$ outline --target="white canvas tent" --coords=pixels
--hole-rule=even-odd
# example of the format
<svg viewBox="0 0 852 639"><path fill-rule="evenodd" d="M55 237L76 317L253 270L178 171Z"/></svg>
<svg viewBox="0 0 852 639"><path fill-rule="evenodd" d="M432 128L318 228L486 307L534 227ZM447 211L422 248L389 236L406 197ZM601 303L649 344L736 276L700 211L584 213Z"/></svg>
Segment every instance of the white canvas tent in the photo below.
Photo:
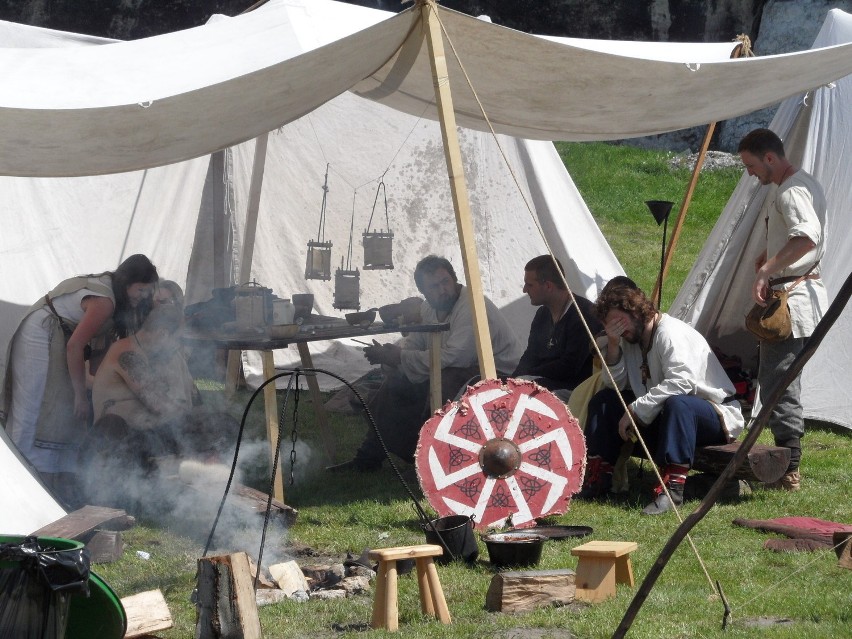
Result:
<svg viewBox="0 0 852 639"><path fill-rule="evenodd" d="M298 124L315 130L316 144L303 142L320 161L311 174L292 175L303 159L288 154L299 145L287 137L290 124L320 106L333 111L330 100L346 89L421 117L435 117L423 32L417 10L390 17L346 5L292 0L271 3L258 12L174 34L134 42L54 48L0 50L4 90L0 95L0 174L11 175L0 182L11 223L0 254L8 274L2 293L4 322L67 274L111 268L130 252L147 252L169 278L185 277L191 291L211 279L205 265L220 258L226 269L237 263L248 182L251 145L205 156L285 126L270 142L282 141L280 158L268 153L255 262L251 274L231 273L233 281L246 281L251 276L285 294L305 287L288 284L301 276L304 243L313 232L325 161L341 167L348 151L338 149L361 120L327 125L331 142L323 140L317 112ZM439 14L498 133L518 134L538 139L610 139L649 134L731 117L852 72L851 46L754 60L721 61L708 47L623 45L618 54L525 35L441 9ZM575 268L568 283L588 295L619 270L594 231L586 233L588 217L549 144L519 143L507 152L544 225L550 225L555 253ZM481 215L475 218L488 294L501 303L519 298L519 270L534 245L532 223L515 200L502 220L490 215L508 191L498 184L485 153L492 139L463 132L462 144L471 186L471 199ZM402 249L410 261L431 250L447 253L456 245L453 224L440 218L451 209L437 198L438 186L411 182L444 168L437 139L426 137L407 165L392 155L352 153L353 171L339 169L340 180L356 187L390 167L401 171L399 221L423 224L426 231ZM476 129L488 128L453 61L450 75L460 123ZM407 147L404 135L426 123L395 123L388 110L372 115L383 127L365 132L372 146L398 135L385 151ZM376 286L394 299L412 291L408 269L398 268ZM345 190L335 218L350 214L353 190ZM209 222L218 215L234 235L214 235ZM316 309L326 313L331 300L326 296ZM282 190L296 181L301 195ZM494 237L503 240L490 249L485 244Z"/></svg>
<svg viewBox="0 0 852 639"><path fill-rule="evenodd" d="M743 315L749 307L754 261L761 250L762 224L759 213L768 189L744 173L672 306L671 312L692 324L724 352L742 356L745 366L756 371L756 342L743 327ZM852 147L852 76L846 76L830 87L823 87L789 98L781 104L770 126L784 140L786 153L793 163L814 175L825 189L828 205L826 252L821 269L831 302L852 270L852 237L849 233L849 216L852 212L852 164L848 161ZM835 324L803 371L802 384L802 401L806 418L822 420L852 428L852 396L848 390L852 380L852 313L847 309ZM814 48L852 43L852 15L834 8L829 13L814 43Z"/></svg>

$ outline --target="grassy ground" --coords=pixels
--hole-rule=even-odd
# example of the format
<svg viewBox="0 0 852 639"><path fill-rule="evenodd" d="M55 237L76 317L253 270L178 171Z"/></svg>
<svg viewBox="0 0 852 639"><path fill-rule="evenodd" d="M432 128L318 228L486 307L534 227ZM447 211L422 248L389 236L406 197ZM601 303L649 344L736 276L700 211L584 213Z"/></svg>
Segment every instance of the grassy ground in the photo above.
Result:
<svg viewBox="0 0 852 639"><path fill-rule="evenodd" d="M756 488L751 496L715 506L691 535L711 577L720 581L732 608L732 625L721 631L723 609L687 543L678 550L645 603L628 636L640 638L735 637L846 637L852 635L852 571L837 568L834 552L776 554L761 547L773 535L731 525L733 519L801 515L846 522L852 509L847 463L850 447L848 433L811 423L804 444L802 492L793 495ZM325 463L307 399L303 397L293 484L286 487L286 501L299 510L298 522L285 535L275 532L267 541L267 555L290 542L315 548L321 558L299 557L301 563L336 559L371 548L424 542L415 511L403 487L389 468L373 474L329 474L322 470ZM675 200L674 216L689 179L688 171L669 171L666 154L600 144L564 144L557 147L626 272L650 292L658 269L661 233L643 204L646 199ZM551 608L515 615L485 612L485 594L493 575L484 544L480 543L480 561L472 568L455 565L440 568L440 576L454 622L446 627L420 616L415 581L409 577L400 578L400 637L543 639L547 637L611 637L636 590L619 586L617 598L597 605ZM173 512L171 519L182 526L146 522L123 534L128 547L121 561L95 567L121 596L155 588L163 590L175 620L175 628L157 634L164 639L193 637L195 613L189 599L194 583L194 573L214 512L196 522L187 521L184 512ZM653 519L638 514L651 480L646 467L643 477L634 463L631 494L623 501L599 504L573 502L567 514L552 518L548 523L592 526L594 539L638 541L639 547L631 558L638 583L643 579L678 523L672 513ZM372 597L363 595L340 601L285 602L260 609L261 622L266 639L351 636L369 620ZM664 298L663 308L669 304L739 176L738 169L701 176ZM345 459L364 434L366 425L356 417L333 416L338 461ZM570 549L584 540L567 540L547 542L539 569L576 568ZM247 465L248 483L262 487L264 454L253 455ZM237 535L228 550L244 550L256 557L255 535L247 532L241 545ZM403 478L422 500L413 468L402 463ZM263 438L259 407L250 417L250 436ZM291 427L287 424L283 459L289 460ZM234 410L240 413L249 395L242 395ZM690 500L683 511L690 512L698 503ZM151 553L148 560L138 557L137 550ZM387 636L384 631L371 631L371 636Z"/></svg>

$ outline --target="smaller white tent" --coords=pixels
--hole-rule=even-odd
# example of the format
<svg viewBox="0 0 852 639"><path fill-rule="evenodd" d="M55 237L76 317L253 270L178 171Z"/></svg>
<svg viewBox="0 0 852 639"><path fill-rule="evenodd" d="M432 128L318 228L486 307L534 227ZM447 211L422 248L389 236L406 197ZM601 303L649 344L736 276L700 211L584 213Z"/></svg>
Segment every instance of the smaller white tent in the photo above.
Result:
<svg viewBox="0 0 852 639"><path fill-rule="evenodd" d="M751 303L750 291L753 280L754 262L764 245L759 213L768 189L744 173L672 306L671 313L693 325L724 352L741 356L746 367L756 372L757 341L744 329L743 318ZM849 159L852 152L852 76L846 76L829 86L787 99L781 104L770 126L784 141L787 155L793 163L815 176L825 189L828 205L825 256L820 266L831 302L852 270L852 236L849 231L852 208L852 166ZM802 373L802 402L806 418L826 421L852 428L852 330L852 309L846 308ZM829 12L813 46L817 48L852 42L852 15L834 8Z"/></svg>

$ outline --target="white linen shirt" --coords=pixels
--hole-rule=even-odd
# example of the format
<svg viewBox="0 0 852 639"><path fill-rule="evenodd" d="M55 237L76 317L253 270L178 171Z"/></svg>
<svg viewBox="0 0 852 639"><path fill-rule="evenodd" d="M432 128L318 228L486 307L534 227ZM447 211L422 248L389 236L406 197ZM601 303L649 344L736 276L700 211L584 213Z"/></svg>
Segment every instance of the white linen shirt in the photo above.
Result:
<svg viewBox="0 0 852 639"><path fill-rule="evenodd" d="M813 176L800 169L788 178L779 186L774 185L764 203L763 217L767 220L767 257L773 257L791 238L801 236L809 238L816 246L800 259L782 271L771 275L771 279L803 275L818 260L822 259L825 251L824 232L826 225L827 207L822 188ZM809 337L828 306L827 294L822 278L802 281L788 293L788 306L790 311L793 337ZM791 282L773 287L777 289L791 287ZM821 263L811 273L820 274Z"/></svg>
<svg viewBox="0 0 852 639"><path fill-rule="evenodd" d="M473 321L473 315L469 291L462 285L459 297L446 320L439 320L436 311L424 300L421 309L421 322L425 324L434 323L449 323L449 330L441 333L441 368L456 367L462 368L476 366L478 361ZM502 314L493 302L486 297L485 304L496 369L508 373L514 370L523 352L523 346ZM429 348L431 337L430 333L411 333L403 340L400 369L407 379L413 383L429 380L430 362Z"/></svg>
<svg viewBox="0 0 852 639"><path fill-rule="evenodd" d="M647 389L643 383L641 374L642 354L641 345L621 342L621 356L616 364L609 366L618 388L622 391L628 384L637 398L630 406L638 419L648 425L660 415L667 398L677 395L694 395L710 402L721 418L723 426L730 440L736 439L743 430L744 421L738 400L722 403L736 393L733 384L702 335L685 322L662 313L647 356L650 374ZM609 376L603 374L604 386L612 387Z"/></svg>

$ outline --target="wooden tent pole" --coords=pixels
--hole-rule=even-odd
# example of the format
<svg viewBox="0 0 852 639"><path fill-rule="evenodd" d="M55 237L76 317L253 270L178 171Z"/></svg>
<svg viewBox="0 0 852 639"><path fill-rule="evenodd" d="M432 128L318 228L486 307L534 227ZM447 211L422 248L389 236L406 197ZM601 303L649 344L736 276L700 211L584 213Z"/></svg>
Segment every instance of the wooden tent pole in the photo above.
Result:
<svg viewBox="0 0 852 639"><path fill-rule="evenodd" d="M437 7L432 0L422 0L421 9L423 22L426 26L427 40L444 149L454 208L468 293L471 297L474 326L481 379L496 379L496 371L483 293L470 208L457 132L441 29L437 16Z"/></svg>
<svg viewBox="0 0 852 639"><path fill-rule="evenodd" d="M248 200L245 226L239 275L241 283L246 283L250 280L260 200L264 175L269 133L266 133L257 137L255 143L255 148Z"/></svg>
<svg viewBox="0 0 852 639"><path fill-rule="evenodd" d="M688 209L690 205L711 140L716 127L717 122L712 122L708 126L703 139L692 175L681 205L665 254L661 269L650 299L656 300L664 283L669 268L673 259L673 254L678 242ZM731 58L739 58L743 49L742 43L734 49Z"/></svg>

